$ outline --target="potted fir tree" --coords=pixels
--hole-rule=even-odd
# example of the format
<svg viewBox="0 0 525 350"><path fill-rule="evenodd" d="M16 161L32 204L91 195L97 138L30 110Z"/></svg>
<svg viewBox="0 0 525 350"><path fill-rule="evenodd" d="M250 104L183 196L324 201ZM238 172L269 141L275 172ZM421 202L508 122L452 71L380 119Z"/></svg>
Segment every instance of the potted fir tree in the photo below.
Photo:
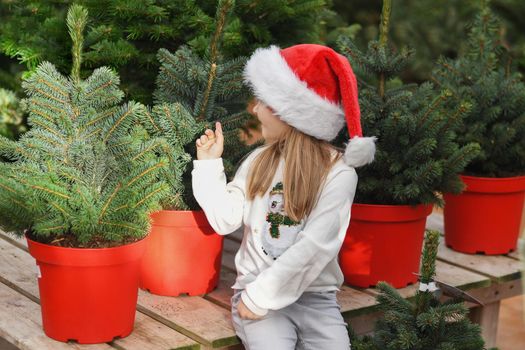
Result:
<svg viewBox="0 0 525 350"><path fill-rule="evenodd" d="M246 58L221 60L219 48L227 17L233 6L233 0L225 0L218 3L214 34L211 38L209 48L203 59L183 44L175 53L160 48L158 55L161 66L154 95L155 105L143 123L151 135L165 137L169 144L163 154L170 158L170 168L161 176L170 182L172 193L162 201L162 210L152 214L153 224L148 239L147 249L142 262L140 287L155 294L176 296L183 293L198 295L210 292L218 285L220 274L223 236L214 231L193 196L191 185L191 167L185 167L196 154L195 141L214 120L221 120L226 140L224 155L228 155L229 161L225 161L225 172L232 173L233 165L240 157L260 144L245 146L239 139L239 129L251 116L245 111L246 91L242 83L242 69ZM189 152L182 159L171 159L174 149ZM165 118L159 118L158 114L163 114Z"/></svg>
<svg viewBox="0 0 525 350"><path fill-rule="evenodd" d="M372 336L357 337L349 327L352 346L353 350L369 350L402 349L406 350L427 349L481 350L485 349L480 326L471 322L468 317L468 309L460 299L452 298L444 302L439 301L443 293L434 280L435 274L435 263L438 250L440 233L436 231L428 231L426 235L422 259L421 274L419 289L412 300L407 300L387 283L382 282L377 285L380 293L377 297L380 309L384 314L376 323L376 327Z"/></svg>
<svg viewBox="0 0 525 350"><path fill-rule="evenodd" d="M87 20L87 10L74 4L68 11L67 22L73 43L73 66L71 75L65 78L50 62L41 63L33 74L22 83L28 98L22 101L29 112L28 124L32 127L16 142L0 136L0 154L9 160L0 164L0 226L4 231L26 236L30 253L36 260L44 332L50 337L60 341L76 340L80 343L100 343L129 335L133 328L138 290L140 260L145 248L145 237L150 226L149 213L159 209L159 200L169 192L168 183L158 180L158 173L168 162L154 153L163 143L160 139L149 139L146 130L139 125L139 116L146 112L145 106L134 102L122 103L123 93L118 87L119 77L107 67L98 68L85 80L80 78L81 51L83 40L82 33Z"/></svg>
<svg viewBox="0 0 525 350"><path fill-rule="evenodd" d="M444 210L445 243L453 249L467 253L504 254L516 249L525 194L525 86L520 75L505 58L502 42L499 36L499 22L490 10L488 5L484 0L481 10L471 28L468 52L454 60L441 58L433 74L436 83L453 92L455 98L470 101L472 106L457 134L458 143L462 145L472 142L480 143L482 151L460 176L467 188L460 194L444 193L445 204Z"/></svg>
<svg viewBox="0 0 525 350"><path fill-rule="evenodd" d="M340 252L340 263L347 283L362 287L370 287L383 280L398 288L417 281L414 272L418 272L426 218L431 213L433 204L442 205L442 200L436 192L446 190L458 192L461 188L461 183L457 175L477 152L477 145L469 144L459 147L454 141L454 131L469 106L460 103L453 112L444 113L444 106L451 98L449 91L436 91L429 82L419 85L405 85L395 76L404 68L413 52L405 48L398 54L387 45L391 0L384 0L383 5L379 40L370 42L366 54L359 51L349 38L341 37L338 41L341 51L351 62L359 76L361 116L364 134L378 136L377 149L374 162L358 169L359 181L347 236Z"/></svg>

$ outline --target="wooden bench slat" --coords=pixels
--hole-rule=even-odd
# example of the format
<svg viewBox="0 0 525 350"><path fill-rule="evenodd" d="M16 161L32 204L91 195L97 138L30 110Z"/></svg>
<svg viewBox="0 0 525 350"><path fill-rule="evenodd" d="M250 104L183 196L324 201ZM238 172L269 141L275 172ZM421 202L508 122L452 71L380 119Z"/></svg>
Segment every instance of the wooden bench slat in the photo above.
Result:
<svg viewBox="0 0 525 350"><path fill-rule="evenodd" d="M133 331L128 337L117 340L115 343L128 350L134 349L137 350L157 350L161 349L180 350L196 350L200 349L200 344L167 326L158 322L146 315L140 312L137 312Z"/></svg>
<svg viewBox="0 0 525 350"><path fill-rule="evenodd" d="M239 343L232 325L230 312L223 308L199 296L187 296L169 297L154 295L141 290L139 293L139 301L138 309L142 312L206 346L219 347L229 345L233 345Z"/></svg>
<svg viewBox="0 0 525 350"><path fill-rule="evenodd" d="M364 314L369 312L373 308L377 306L377 303L374 296L357 289L351 287L344 284L337 293L337 298L338 302L341 307L341 312L346 319Z"/></svg>
<svg viewBox="0 0 525 350"><path fill-rule="evenodd" d="M474 289L469 292L472 296L481 301L482 303L487 304L499 301L503 299L509 298L523 294L523 290L522 281L518 279L500 283L493 283L490 287L479 289ZM479 306L476 304L472 304L468 306Z"/></svg>
<svg viewBox="0 0 525 350"><path fill-rule="evenodd" d="M2 279L5 284L13 284L11 286L37 303L39 302L39 292L36 267L36 262L33 257L31 257L27 251L25 251L5 240L0 239L0 279Z"/></svg>
<svg viewBox="0 0 525 350"><path fill-rule="evenodd" d="M490 277L495 282L500 283L520 278L522 269L520 261L503 255L492 255L470 254L461 253L453 250L445 246L443 237L441 238L438 250L438 260L470 270L470 271Z"/></svg>
<svg viewBox="0 0 525 350"><path fill-rule="evenodd" d="M513 251L507 254L504 254L507 256L514 259L519 260L521 259L520 255L518 250L514 250L516 251Z"/></svg>

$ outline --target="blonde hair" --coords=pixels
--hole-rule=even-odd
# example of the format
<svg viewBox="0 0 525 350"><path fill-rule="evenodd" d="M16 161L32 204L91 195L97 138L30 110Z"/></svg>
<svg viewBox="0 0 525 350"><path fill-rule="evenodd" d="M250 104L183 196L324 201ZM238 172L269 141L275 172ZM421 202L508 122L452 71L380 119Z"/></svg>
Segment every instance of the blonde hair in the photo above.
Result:
<svg viewBox="0 0 525 350"><path fill-rule="evenodd" d="M267 145L261 146L265 148L253 161L248 172L247 185L247 199L252 200L258 195L263 196L269 188L280 161L280 157L284 156L283 182L284 198L284 210L292 220L299 221L309 215L317 203L320 192L324 185L327 176L331 168L343 156L343 151L326 141L317 139L309 135L303 133L297 129L288 125L279 140L273 142ZM337 150L336 156L332 158L332 150Z"/></svg>

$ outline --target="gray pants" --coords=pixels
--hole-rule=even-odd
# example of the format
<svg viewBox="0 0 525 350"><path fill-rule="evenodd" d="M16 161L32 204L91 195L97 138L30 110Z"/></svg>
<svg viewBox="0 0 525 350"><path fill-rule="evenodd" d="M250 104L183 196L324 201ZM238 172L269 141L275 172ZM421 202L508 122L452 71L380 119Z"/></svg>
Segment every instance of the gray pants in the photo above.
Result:
<svg viewBox="0 0 525 350"><path fill-rule="evenodd" d="M242 290L236 288L231 299L233 325L246 350L347 350L351 349L347 328L347 324L342 317L336 297L336 291L324 292L304 292L296 302L282 309L276 310L269 310L265 316L256 320L241 319L237 311L237 307Z"/></svg>

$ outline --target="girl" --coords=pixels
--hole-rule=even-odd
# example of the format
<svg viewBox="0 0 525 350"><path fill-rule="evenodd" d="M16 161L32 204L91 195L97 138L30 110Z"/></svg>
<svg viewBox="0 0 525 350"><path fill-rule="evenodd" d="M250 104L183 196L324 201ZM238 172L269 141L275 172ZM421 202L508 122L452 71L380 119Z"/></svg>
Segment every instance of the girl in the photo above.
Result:
<svg viewBox="0 0 525 350"><path fill-rule="evenodd" d="M337 350L350 348L348 333L335 296L344 279L338 263L338 254L349 225L351 205L355 194L358 179L354 168L373 161L376 137L362 137L355 76L347 60L328 47L310 44L302 44L283 49L273 46L256 50L245 65L244 78L256 97L254 112L261 123L265 144L251 152L241 164L232 181L227 183L222 160L224 141L221 124L217 122L215 131L208 129L196 142L198 159L193 161L192 182L194 196L204 211L211 225L218 234L226 235L244 226L244 236L235 260L237 274L232 300L232 321L237 334L247 349L289 350L294 349ZM346 122L352 137L344 150L339 150L330 144Z"/></svg>

